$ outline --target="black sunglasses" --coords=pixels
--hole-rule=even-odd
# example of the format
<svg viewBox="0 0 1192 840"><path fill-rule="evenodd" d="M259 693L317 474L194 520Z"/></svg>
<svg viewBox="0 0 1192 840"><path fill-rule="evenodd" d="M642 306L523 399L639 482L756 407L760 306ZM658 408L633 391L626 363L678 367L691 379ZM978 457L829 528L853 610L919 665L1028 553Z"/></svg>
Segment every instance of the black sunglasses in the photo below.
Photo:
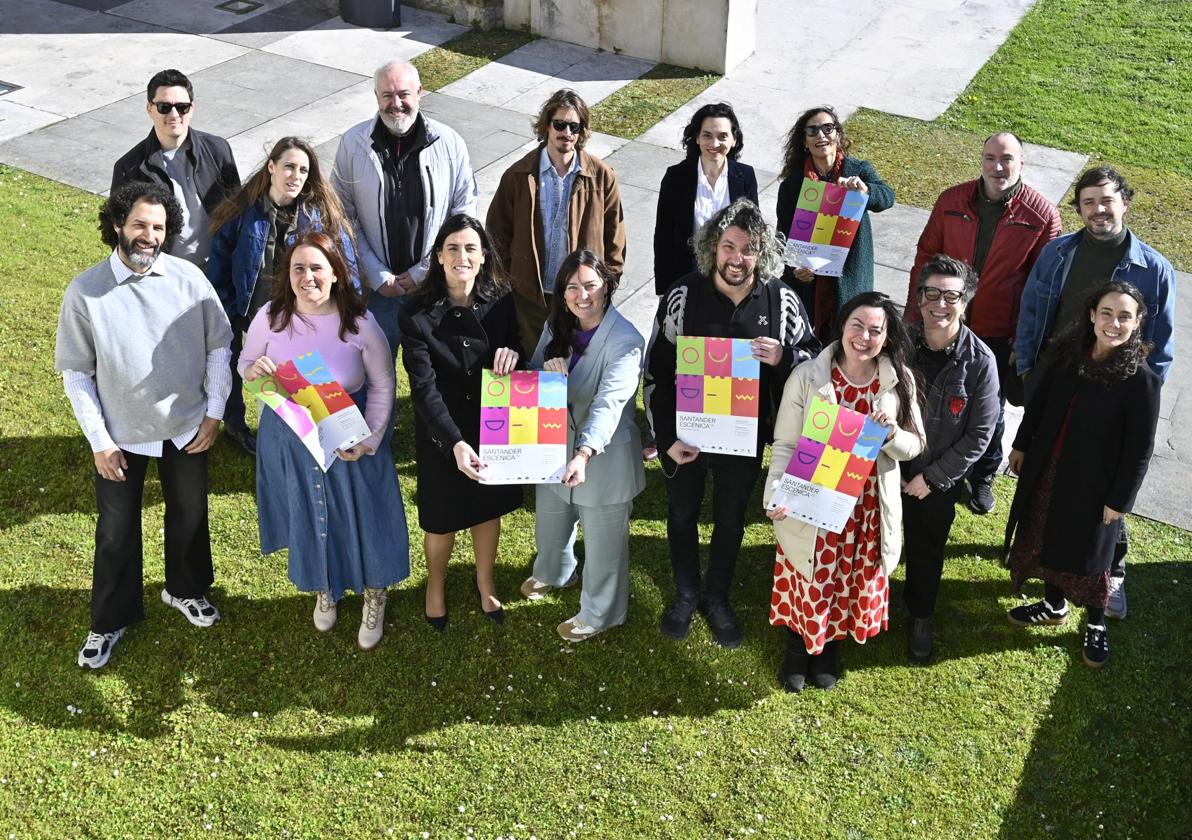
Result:
<svg viewBox="0 0 1192 840"><path fill-rule="evenodd" d="M165 115L170 113L171 110L177 110L179 115L186 115L191 109L194 103L188 102L154 102L153 105L159 114Z"/></svg>
<svg viewBox="0 0 1192 840"><path fill-rule="evenodd" d="M559 132L567 130L573 135L578 135L584 128L583 124L579 122L571 122L559 119L552 119L551 124L554 129Z"/></svg>
<svg viewBox="0 0 1192 840"><path fill-rule="evenodd" d="M831 135L837 131L839 127L836 123L827 123L818 125L806 125L804 128L805 135L809 138L815 137L817 133L827 137Z"/></svg>

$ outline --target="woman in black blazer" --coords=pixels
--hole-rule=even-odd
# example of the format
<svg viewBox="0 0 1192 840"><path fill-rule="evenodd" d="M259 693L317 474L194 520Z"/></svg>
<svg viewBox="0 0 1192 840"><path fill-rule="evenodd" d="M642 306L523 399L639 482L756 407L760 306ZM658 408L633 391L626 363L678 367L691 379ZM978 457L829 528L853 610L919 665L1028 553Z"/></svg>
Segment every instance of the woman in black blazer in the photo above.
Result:
<svg viewBox="0 0 1192 840"><path fill-rule="evenodd" d="M738 162L743 146L743 134L733 109L727 103L712 103L698 109L684 130L682 141L686 154L685 160L668 168L661 182L657 208L654 238L654 273L656 294L663 295L674 281L696 269L695 257L689 242L695 231L718 211L740 197L745 197L758 204L758 192L756 176L752 167ZM701 182L707 191L701 195Z"/></svg>
<svg viewBox="0 0 1192 840"><path fill-rule="evenodd" d="M434 241L432 265L414 300L401 311L401 343L415 411L415 443L418 485L416 497L427 565L426 621L438 631L446 628L445 578L457 531L470 528L476 562L477 587L485 616L499 623L504 619L503 609L495 594L493 573L500 533L500 517L521 505L523 495L519 485L489 485L480 483L479 441L481 370L488 368L501 375L514 370L523 355L515 307L481 222L462 213L446 220Z"/></svg>

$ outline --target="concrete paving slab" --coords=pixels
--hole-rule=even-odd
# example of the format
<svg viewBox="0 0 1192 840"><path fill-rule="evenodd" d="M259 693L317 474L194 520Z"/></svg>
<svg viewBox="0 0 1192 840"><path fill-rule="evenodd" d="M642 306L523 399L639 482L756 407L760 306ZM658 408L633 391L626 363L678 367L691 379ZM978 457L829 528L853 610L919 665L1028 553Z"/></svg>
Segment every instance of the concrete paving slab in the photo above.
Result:
<svg viewBox="0 0 1192 840"><path fill-rule="evenodd" d="M629 142L627 139L593 131L584 148L590 154L602 160L608 157L614 152Z"/></svg>
<svg viewBox="0 0 1192 840"><path fill-rule="evenodd" d="M282 4L263 13L238 22L210 35L214 38L258 49L281 40L294 33L303 31L338 17L338 3L333 0L293 0L287 3L283 0Z"/></svg>
<svg viewBox="0 0 1192 840"><path fill-rule="evenodd" d="M884 212L870 214L874 237L875 258L878 263L903 272L902 298L894 296L899 302L905 298L906 279L914 262L918 240L930 214L929 210L896 204Z"/></svg>
<svg viewBox="0 0 1192 840"><path fill-rule="evenodd" d="M82 189L97 193L105 192L110 186L112 167L116 158L107 155L71 132L68 136L56 140L51 149L41 137L40 131L22 135L0 144L0 162Z"/></svg>
<svg viewBox="0 0 1192 840"><path fill-rule="evenodd" d="M1067 200L1070 188L1089 161L1087 155L1052 148L1030 143L1024 143L1024 178L1026 182L1044 194L1050 200L1058 205Z"/></svg>
<svg viewBox="0 0 1192 840"><path fill-rule="evenodd" d="M219 8L219 0L209 0L205 2L178 2L174 0L132 0L109 10L109 14L156 26L194 34L204 34L211 33L264 14L284 4L288 0L252 0L260 5L242 14Z"/></svg>
<svg viewBox="0 0 1192 840"><path fill-rule="evenodd" d="M534 137L532 121L524 115L486 103L462 99L440 92L427 93L420 106L429 115L455 128L465 135L478 135L494 131L502 131L521 136L528 140Z"/></svg>
<svg viewBox="0 0 1192 840"><path fill-rule="evenodd" d="M390 59L410 60L432 48L468 31L467 27L447 22L444 16L408 7L402 9L402 27L386 30L362 29L343 22L341 18L334 18L300 33L296 33L264 47L264 51L371 77L375 69Z"/></svg>
<svg viewBox="0 0 1192 840"><path fill-rule="evenodd" d="M680 153L673 150L638 141L630 141L608 156L605 161L617 172L619 184L636 186L656 193L666 169L683 158Z"/></svg>
<svg viewBox="0 0 1192 840"><path fill-rule="evenodd" d="M522 145L482 168L475 170L478 188L477 217L482 220L486 219L487 212L493 196L505 171L538 144L535 140L526 140Z"/></svg>
<svg viewBox="0 0 1192 840"><path fill-rule="evenodd" d="M34 131L63 119L62 116L2 99L0 99L0 142L6 141Z"/></svg>

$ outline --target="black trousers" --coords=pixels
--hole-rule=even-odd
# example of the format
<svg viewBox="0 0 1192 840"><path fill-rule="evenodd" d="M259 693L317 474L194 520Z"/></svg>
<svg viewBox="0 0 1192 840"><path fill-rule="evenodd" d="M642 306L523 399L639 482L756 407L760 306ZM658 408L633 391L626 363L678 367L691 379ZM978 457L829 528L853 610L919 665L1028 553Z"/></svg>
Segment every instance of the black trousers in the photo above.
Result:
<svg viewBox="0 0 1192 840"><path fill-rule="evenodd" d="M993 436L986 451L977 461L970 470L969 477L973 482L991 482L1002 462L1002 441L1005 431L1004 413L1005 401L1005 384L1007 376L1018 376L1009 363L1009 357L1012 350L1011 338L992 338L980 337L994 353L999 382L998 389L998 413Z"/></svg>
<svg viewBox="0 0 1192 840"><path fill-rule="evenodd" d="M144 618L142 529L141 522L143 489L150 457L124 452L128 466L123 482L111 481L96 475L96 496L98 512L91 604L91 630L98 633L112 632ZM207 452L191 455L179 450L169 441L165 441L158 468L165 503L164 544L166 589L176 598L204 597L214 580L208 523L207 496Z"/></svg>
<svg viewBox="0 0 1192 840"><path fill-rule="evenodd" d="M243 335L239 323L233 326L233 336L231 344L231 358L229 363L232 376L232 388L225 406L223 421L226 428L245 429L247 425L246 420L246 408L243 391L243 381L237 367L242 346Z"/></svg>
<svg viewBox="0 0 1192 840"><path fill-rule="evenodd" d="M664 470L675 469L673 478L667 477L668 507L667 533L673 573L679 598L694 600L700 596L701 584L698 527L708 472L712 475L713 530L709 550L709 562L704 593L709 601L728 601L736 564L744 534L746 511L760 472L762 458L701 453L694 462L676 467L668 457L664 456Z"/></svg>
<svg viewBox="0 0 1192 840"><path fill-rule="evenodd" d="M946 491L934 490L924 499L902 494L906 580L903 597L912 618L927 618L933 615L936 605L942 576L945 548L956 513L955 507L964 482L958 482Z"/></svg>

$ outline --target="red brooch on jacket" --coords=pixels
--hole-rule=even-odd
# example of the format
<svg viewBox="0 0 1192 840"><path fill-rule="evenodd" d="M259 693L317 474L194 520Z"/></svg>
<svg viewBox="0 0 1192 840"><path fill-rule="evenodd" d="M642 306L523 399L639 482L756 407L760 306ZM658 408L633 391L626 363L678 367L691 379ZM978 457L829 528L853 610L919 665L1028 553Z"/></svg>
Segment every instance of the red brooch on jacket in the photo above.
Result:
<svg viewBox="0 0 1192 840"><path fill-rule="evenodd" d="M952 397L950 400L950 410L954 417L959 417L965 408L966 403L966 399L962 397Z"/></svg>

